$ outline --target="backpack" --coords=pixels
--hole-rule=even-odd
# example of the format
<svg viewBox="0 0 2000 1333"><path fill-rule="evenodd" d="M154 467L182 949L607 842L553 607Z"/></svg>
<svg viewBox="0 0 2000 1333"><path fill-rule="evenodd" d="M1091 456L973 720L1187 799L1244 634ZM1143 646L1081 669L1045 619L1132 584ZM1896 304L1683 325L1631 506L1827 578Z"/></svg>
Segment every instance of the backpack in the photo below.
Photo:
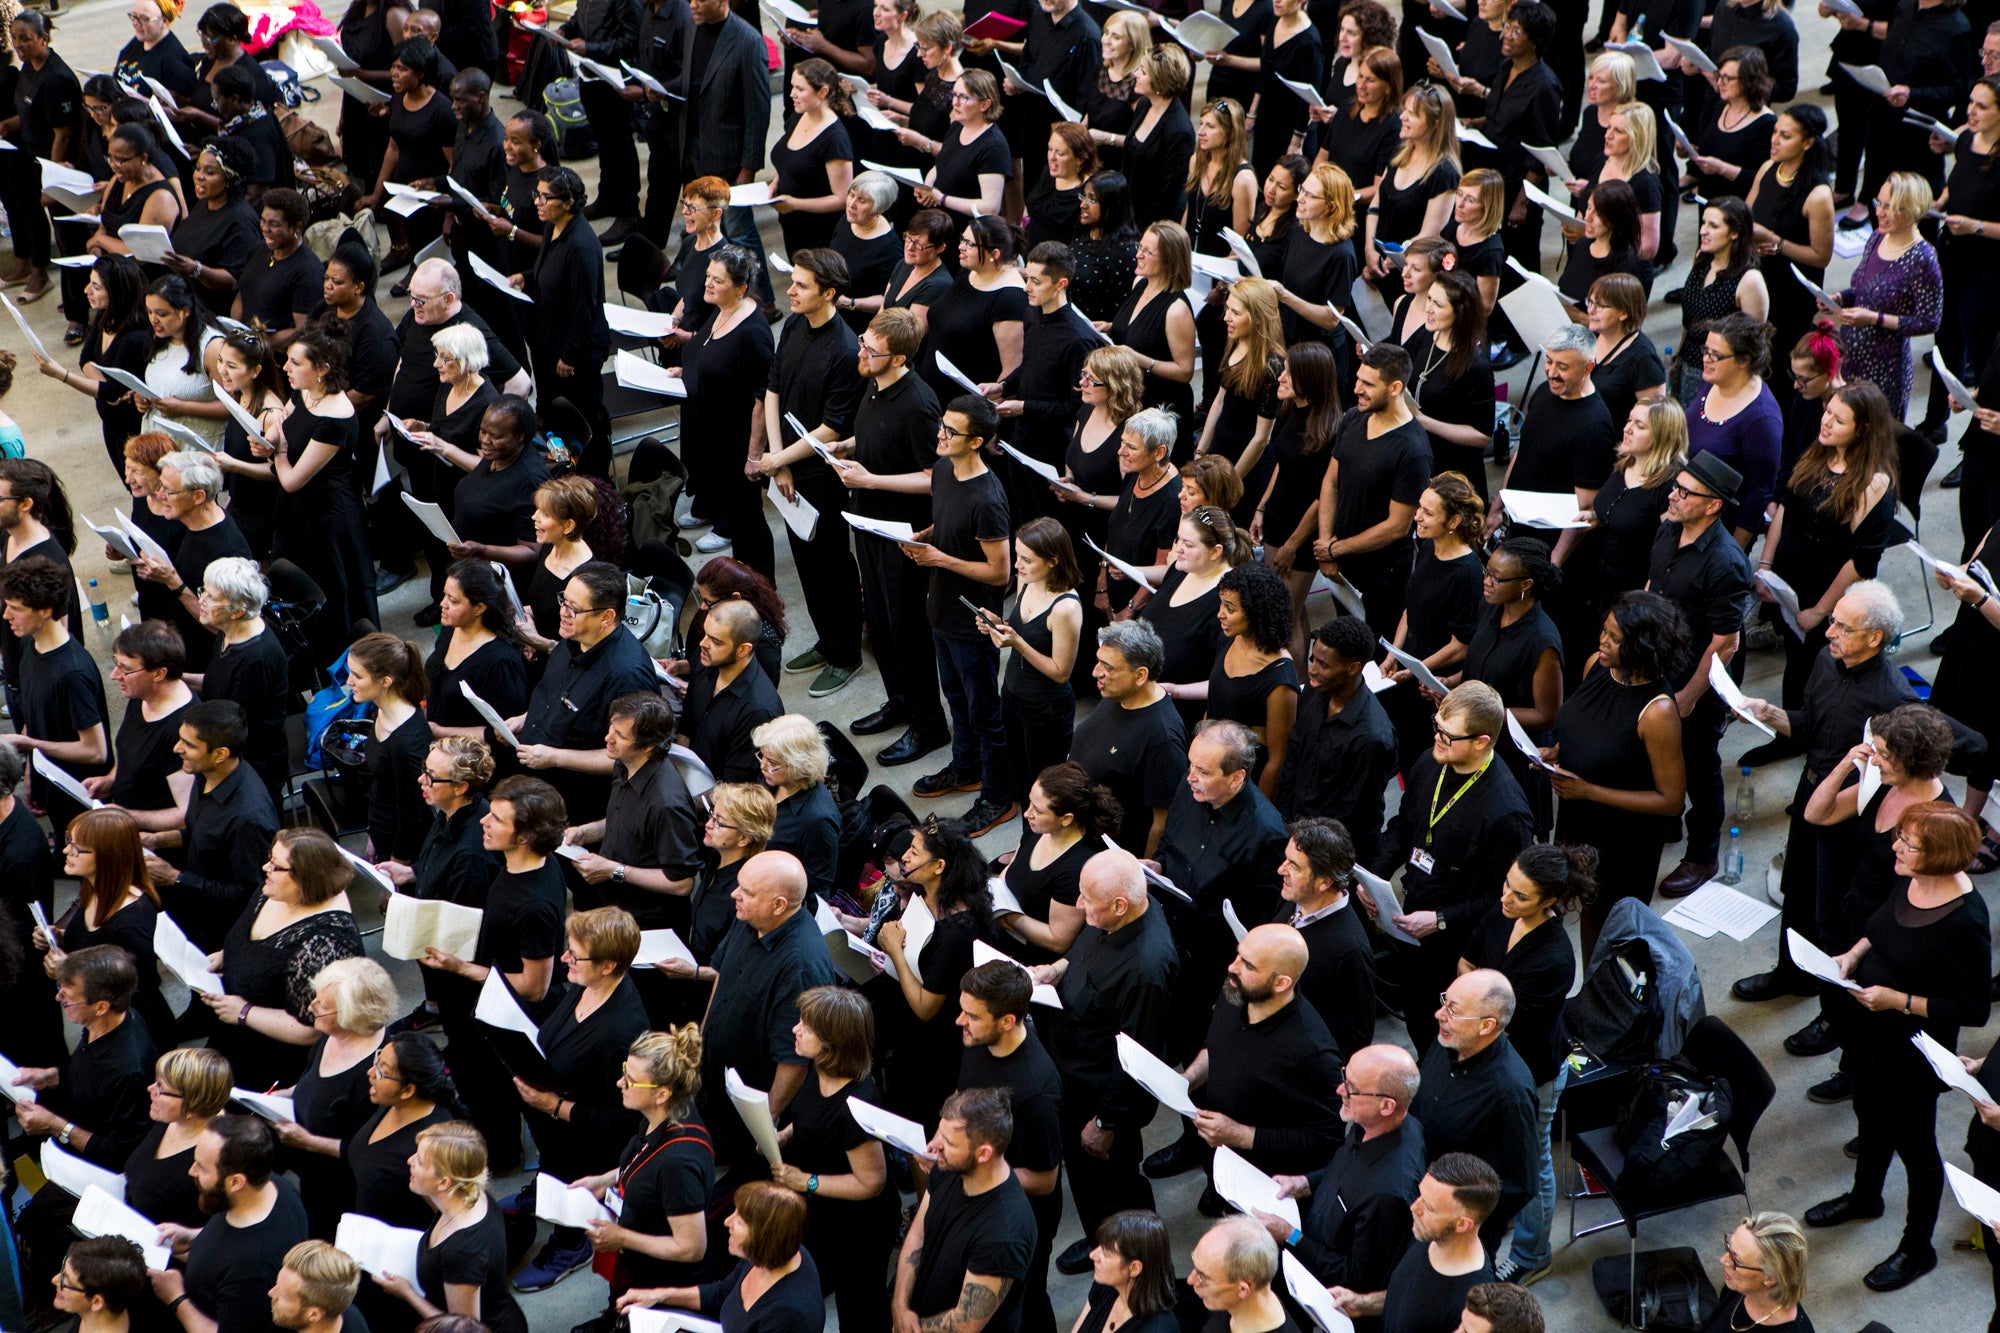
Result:
<svg viewBox="0 0 2000 1333"><path fill-rule="evenodd" d="M625 626L645 648L649 656L658 659L674 657L678 638L678 607L650 587L652 580L627 573L628 590L623 619Z"/></svg>
<svg viewBox="0 0 2000 1333"><path fill-rule="evenodd" d="M302 102L319 100L320 92L315 88L309 89L303 85L296 70L283 61L276 59L267 59L259 63L275 85L284 108L297 108Z"/></svg>
<svg viewBox="0 0 2000 1333"><path fill-rule="evenodd" d="M543 91L544 108L552 126L558 155L561 160L568 161L595 155L597 151L595 132L589 124L581 96L579 78L563 77L551 81Z"/></svg>
<svg viewBox="0 0 2000 1333"><path fill-rule="evenodd" d="M1733 1107L1728 1080L1701 1074L1680 1061L1652 1063L1644 1068L1620 1112L1613 1139L1626 1156L1620 1183L1648 1190L1673 1190L1710 1170L1723 1150ZM1691 1126L1665 1137L1677 1117L1684 1121L1689 1114L1700 1117Z"/></svg>
<svg viewBox="0 0 2000 1333"><path fill-rule="evenodd" d="M1632 939L1610 951L1588 975L1579 991L1564 1004L1562 1024L1569 1037L1606 1064L1633 1063L1651 1057L1664 1021L1657 988L1653 983L1652 953L1643 940Z"/></svg>
<svg viewBox="0 0 2000 1333"><path fill-rule="evenodd" d="M1607 1256L1592 1263L1591 1282L1608 1315L1614 1320L1655 1333L1695 1333L1706 1326L1719 1304L1718 1294L1710 1281L1699 1256L1691 1246L1640 1252L1635 1257ZM1636 1272L1637 1300L1631 1286Z"/></svg>
<svg viewBox="0 0 2000 1333"><path fill-rule="evenodd" d="M307 703L304 716L306 747L305 762L308 767L327 770L333 757L329 750L350 751L351 743L344 730L336 730L340 725L369 721L374 716L374 705L355 701L346 689L347 655L345 651L328 670L334 683L314 694Z"/></svg>

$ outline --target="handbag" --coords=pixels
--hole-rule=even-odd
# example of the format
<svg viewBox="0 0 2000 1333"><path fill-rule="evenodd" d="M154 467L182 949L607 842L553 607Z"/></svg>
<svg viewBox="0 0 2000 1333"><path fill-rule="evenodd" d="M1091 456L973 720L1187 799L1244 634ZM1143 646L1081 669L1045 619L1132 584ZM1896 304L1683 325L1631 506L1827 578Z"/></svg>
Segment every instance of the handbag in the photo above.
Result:
<svg viewBox="0 0 2000 1333"><path fill-rule="evenodd" d="M650 588L651 579L628 574L628 592L623 619L625 625L645 648L649 656L659 659L674 657L678 638L678 625L672 604Z"/></svg>

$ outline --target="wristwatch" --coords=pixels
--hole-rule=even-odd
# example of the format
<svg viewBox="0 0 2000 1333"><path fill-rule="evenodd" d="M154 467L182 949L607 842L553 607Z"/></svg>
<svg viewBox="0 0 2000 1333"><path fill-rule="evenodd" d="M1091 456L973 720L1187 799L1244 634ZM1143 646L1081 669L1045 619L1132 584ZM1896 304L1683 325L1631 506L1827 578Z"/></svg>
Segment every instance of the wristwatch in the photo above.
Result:
<svg viewBox="0 0 2000 1333"><path fill-rule="evenodd" d="M626 880L626 873L627 867L622 864L615 864L611 872L612 881L623 884Z"/></svg>
<svg viewBox="0 0 2000 1333"><path fill-rule="evenodd" d="M818 1174L811 1174L808 1179L806 1191L809 1195L817 1192L820 1182L820 1178Z"/></svg>
<svg viewBox="0 0 2000 1333"><path fill-rule="evenodd" d="M73 1122L66 1122L58 1138L58 1143L64 1147L68 1147L71 1141L72 1135L76 1127Z"/></svg>

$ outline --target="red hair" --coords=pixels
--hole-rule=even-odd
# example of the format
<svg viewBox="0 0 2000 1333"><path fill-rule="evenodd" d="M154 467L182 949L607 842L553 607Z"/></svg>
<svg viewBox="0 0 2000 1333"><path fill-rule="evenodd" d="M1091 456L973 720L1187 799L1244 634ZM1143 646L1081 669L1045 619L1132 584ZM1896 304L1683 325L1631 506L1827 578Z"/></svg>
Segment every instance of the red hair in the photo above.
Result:
<svg viewBox="0 0 2000 1333"><path fill-rule="evenodd" d="M1811 329L1797 341L1791 352L1792 359L1811 360L1820 372L1836 379L1840 377L1842 354L1835 327L1829 320L1821 319L1815 321Z"/></svg>

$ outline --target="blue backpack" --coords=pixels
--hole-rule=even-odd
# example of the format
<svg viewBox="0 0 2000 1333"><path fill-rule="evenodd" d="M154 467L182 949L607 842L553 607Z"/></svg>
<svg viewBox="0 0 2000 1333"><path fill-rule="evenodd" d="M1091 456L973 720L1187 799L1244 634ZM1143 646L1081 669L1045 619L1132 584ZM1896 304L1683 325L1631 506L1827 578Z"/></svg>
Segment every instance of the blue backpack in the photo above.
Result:
<svg viewBox="0 0 2000 1333"><path fill-rule="evenodd" d="M355 701L347 688L347 654L345 650L329 670L333 684L319 691L309 700L305 710L306 762L309 768L326 769L327 759L323 743L329 730L337 724L370 721L374 715L374 705Z"/></svg>

